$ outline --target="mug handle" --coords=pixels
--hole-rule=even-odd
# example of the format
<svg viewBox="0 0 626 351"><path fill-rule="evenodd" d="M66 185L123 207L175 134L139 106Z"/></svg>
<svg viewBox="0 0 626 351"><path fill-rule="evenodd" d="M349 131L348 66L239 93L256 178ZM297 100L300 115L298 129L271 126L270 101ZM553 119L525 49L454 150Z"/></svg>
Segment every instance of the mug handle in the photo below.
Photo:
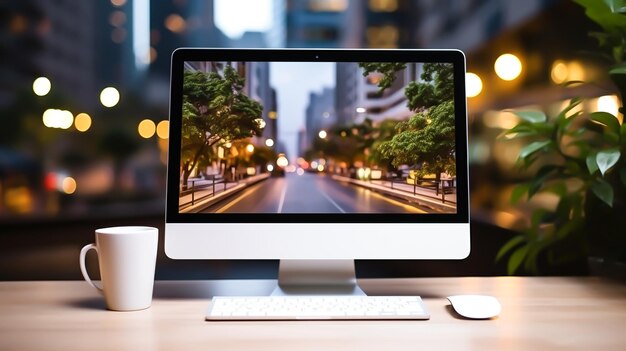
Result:
<svg viewBox="0 0 626 351"><path fill-rule="evenodd" d="M88 284L95 288L102 294L103 294L103 289L95 285L90 278L87 272L85 262L86 255L89 250L94 249L98 255L98 249L96 245L92 243L85 246L81 249L80 254L79 260L81 273Z"/></svg>

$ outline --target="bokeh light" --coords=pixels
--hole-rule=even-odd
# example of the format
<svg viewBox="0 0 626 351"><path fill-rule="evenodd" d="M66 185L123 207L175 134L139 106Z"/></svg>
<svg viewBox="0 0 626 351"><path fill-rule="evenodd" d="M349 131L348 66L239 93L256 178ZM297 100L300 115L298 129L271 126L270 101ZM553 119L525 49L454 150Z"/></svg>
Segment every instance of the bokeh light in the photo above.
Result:
<svg viewBox="0 0 626 351"><path fill-rule="evenodd" d="M254 145L250 144L249 143L246 147L247 152L252 153L254 150Z"/></svg>
<svg viewBox="0 0 626 351"><path fill-rule="evenodd" d="M168 139L169 135L169 121L167 120L161 120L156 127L156 132L157 136L161 139Z"/></svg>
<svg viewBox="0 0 626 351"><path fill-rule="evenodd" d="M255 120L255 121L260 129L264 129L266 125L265 119L264 121L262 118L258 118L256 119Z"/></svg>
<svg viewBox="0 0 626 351"><path fill-rule="evenodd" d="M43 112L42 118L44 126L50 128L67 129L71 127L74 121L74 117L72 113L66 110L52 109L48 109Z"/></svg>
<svg viewBox="0 0 626 351"><path fill-rule="evenodd" d="M276 163L279 167L286 167L288 164L289 163L287 158L286 157L281 155L281 156L278 157Z"/></svg>
<svg viewBox="0 0 626 351"><path fill-rule="evenodd" d="M519 58L512 54L508 53L500 56L496 59L494 66L495 71L498 76L502 79L506 81L511 81L519 77L522 71L522 64Z"/></svg>
<svg viewBox="0 0 626 351"><path fill-rule="evenodd" d="M619 112L619 101L617 95L607 95L597 98L597 110L602 112L606 112L611 114L617 117Z"/></svg>
<svg viewBox="0 0 626 351"><path fill-rule="evenodd" d="M51 88L51 83L49 79L45 77L39 77L33 81L33 90L36 95L40 96L44 96L48 94L50 92Z"/></svg>
<svg viewBox="0 0 626 351"><path fill-rule="evenodd" d="M482 92L483 86L481 78L476 74L471 72L467 72L466 75L466 92L468 97L476 97Z"/></svg>
<svg viewBox="0 0 626 351"><path fill-rule="evenodd" d="M75 117L74 122L75 127L78 131L83 132L88 131L92 124L92 120L90 116L86 113L80 113Z"/></svg>
<svg viewBox="0 0 626 351"><path fill-rule="evenodd" d="M324 139L327 137L327 132L325 130L321 130L318 134L319 138Z"/></svg>
<svg viewBox="0 0 626 351"><path fill-rule="evenodd" d="M152 120L148 119L143 119L138 125L138 132L141 137L146 139L150 138L154 135L156 130L156 126L154 122Z"/></svg>
<svg viewBox="0 0 626 351"><path fill-rule="evenodd" d="M567 81L585 81L587 78L585 68L581 62L577 61L571 61L567 66Z"/></svg>
<svg viewBox="0 0 626 351"><path fill-rule="evenodd" d="M116 88L112 87L106 87L101 91L100 96L100 101L103 106L108 107L114 107L119 102L120 98L120 94L118 90Z"/></svg>
<svg viewBox="0 0 626 351"><path fill-rule="evenodd" d="M73 194L76 190L77 188L77 184L74 178L67 176L69 177L64 178L62 182L62 189L64 193L69 194Z"/></svg>
<svg viewBox="0 0 626 351"><path fill-rule="evenodd" d="M553 64L551 70L551 78L553 82L557 84L561 84L567 81L568 77L568 68L564 61L558 60L556 60Z"/></svg>
<svg viewBox="0 0 626 351"><path fill-rule="evenodd" d="M176 14L170 14L165 20L164 24L167 29L175 33L182 33L186 28L186 22L180 15Z"/></svg>
<svg viewBox="0 0 626 351"><path fill-rule="evenodd" d="M268 147L272 147L274 144L274 140L270 138L265 141L265 145Z"/></svg>

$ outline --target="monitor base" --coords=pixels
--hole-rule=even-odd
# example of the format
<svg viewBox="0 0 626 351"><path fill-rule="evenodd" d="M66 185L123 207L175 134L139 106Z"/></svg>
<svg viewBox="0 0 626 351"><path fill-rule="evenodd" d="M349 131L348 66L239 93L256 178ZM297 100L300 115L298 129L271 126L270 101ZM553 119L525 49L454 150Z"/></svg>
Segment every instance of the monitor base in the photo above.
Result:
<svg viewBox="0 0 626 351"><path fill-rule="evenodd" d="M354 260L329 260L280 260L278 279L278 284L271 295L274 296L297 295L348 295L363 296L367 294L358 286L355 271Z"/></svg>

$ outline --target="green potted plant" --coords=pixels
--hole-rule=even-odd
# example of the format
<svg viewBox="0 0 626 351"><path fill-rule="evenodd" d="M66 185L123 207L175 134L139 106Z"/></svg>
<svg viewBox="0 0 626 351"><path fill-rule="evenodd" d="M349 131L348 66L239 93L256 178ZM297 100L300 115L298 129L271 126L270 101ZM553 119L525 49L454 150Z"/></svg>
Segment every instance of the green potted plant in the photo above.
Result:
<svg viewBox="0 0 626 351"><path fill-rule="evenodd" d="M512 238L499 250L496 260L508 257L507 273L513 274L522 269L529 273L537 273L539 260L554 265L593 256L600 257L607 262L626 262L626 124L616 116L606 112L580 110L582 99L574 98L557 116L548 116L540 111L514 111L521 121L517 125L504 133L511 139L523 139L526 143L519 153L518 160L520 166L535 173L530 181L517 185L512 192L511 199L513 203L547 192L559 196L556 208L538 208L533 211L528 228ZM626 9L624 0L573 0L585 8L587 16L602 27L602 32L589 33L598 39L599 47L609 50L610 67L608 73L617 88L621 101L619 111L624 114L623 100L626 96Z"/></svg>

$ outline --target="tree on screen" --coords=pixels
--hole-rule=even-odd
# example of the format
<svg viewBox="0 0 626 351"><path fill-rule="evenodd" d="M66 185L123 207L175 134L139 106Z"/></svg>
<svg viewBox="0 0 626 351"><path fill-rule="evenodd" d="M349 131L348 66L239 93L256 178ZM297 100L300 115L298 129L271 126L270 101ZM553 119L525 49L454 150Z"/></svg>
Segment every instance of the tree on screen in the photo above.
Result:
<svg viewBox="0 0 626 351"><path fill-rule="evenodd" d="M216 72L207 72L185 71L183 85L183 101L181 151L181 167L183 178L183 188L186 188L187 181L192 171L202 159L206 161L214 157L212 147L219 143L230 142L263 134L260 122L263 106L243 93L245 79L241 77L235 69L228 65L224 69L222 76Z"/></svg>
<svg viewBox="0 0 626 351"><path fill-rule="evenodd" d="M456 174L455 145L455 128L453 66L447 63L424 63L420 82L414 81L405 86L405 95L407 99L407 108L416 113L407 120L399 122L396 126L396 134L389 140L376 145L376 152L389 159L394 166L405 164L418 166L418 177L433 173L438 181L442 173L446 172L452 175ZM366 76L373 72L384 74L378 85L383 90L393 84L398 67L403 67L398 64L394 66L384 63L359 64L364 70L362 75Z"/></svg>

